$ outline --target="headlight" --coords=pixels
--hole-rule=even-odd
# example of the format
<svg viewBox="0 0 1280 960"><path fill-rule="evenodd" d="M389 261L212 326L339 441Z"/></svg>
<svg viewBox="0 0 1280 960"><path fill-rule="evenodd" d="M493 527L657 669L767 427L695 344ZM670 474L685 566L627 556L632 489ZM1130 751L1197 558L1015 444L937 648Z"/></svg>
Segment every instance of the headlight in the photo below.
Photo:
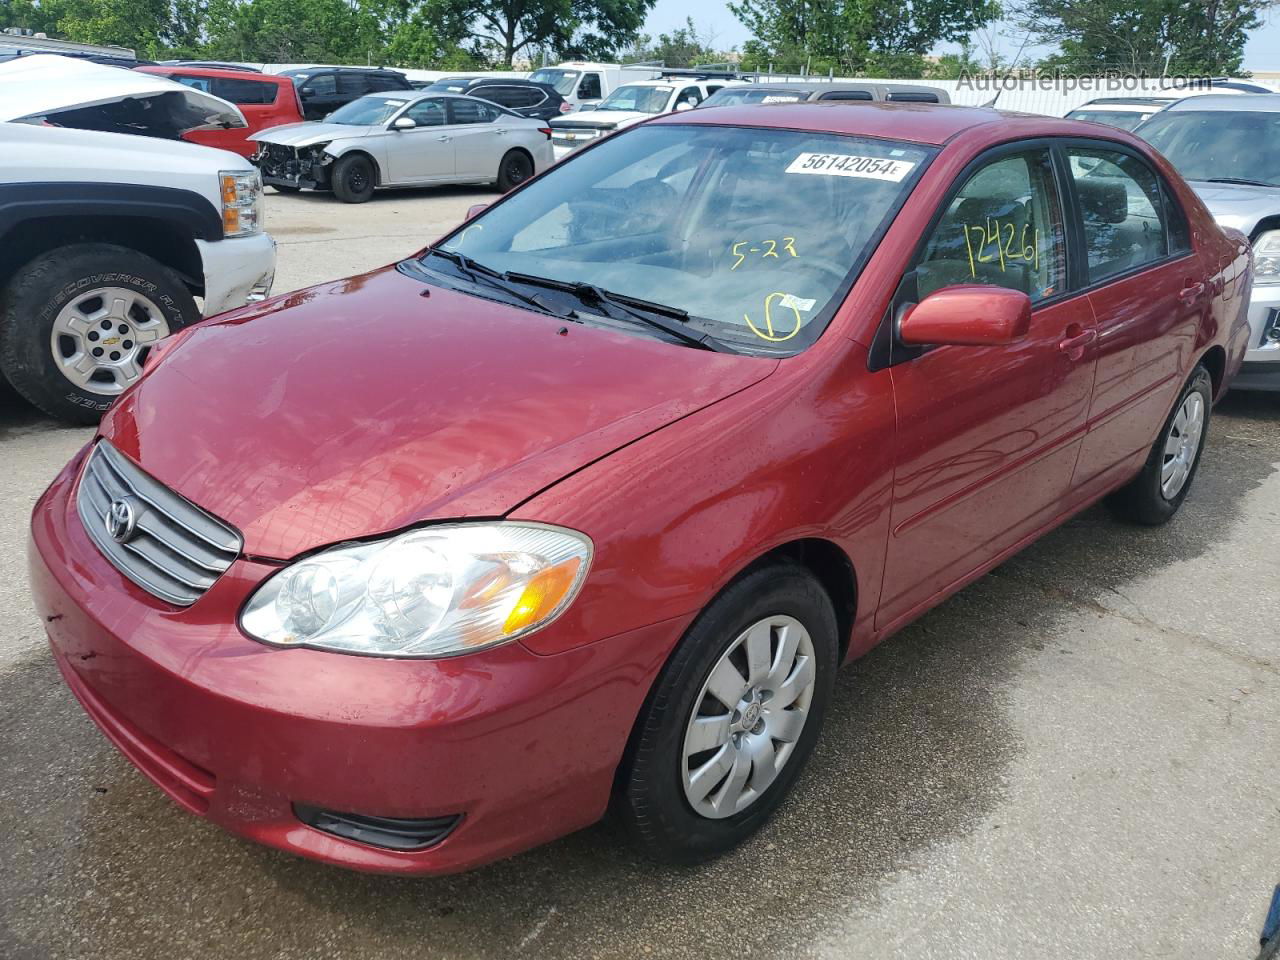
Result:
<svg viewBox="0 0 1280 960"><path fill-rule="evenodd" d="M1280 230L1271 230L1260 235L1253 245L1255 256L1255 270L1254 283L1259 284L1275 284L1280 283Z"/></svg>
<svg viewBox="0 0 1280 960"><path fill-rule="evenodd" d="M592 554L592 542L584 535L567 529L529 523L503 522L484 524L450 524L423 528L378 542L337 547L291 565L266 581L250 599L241 616L241 628L251 637L270 644L310 647L385 657L445 657L511 641L549 624L570 604L584 581Z"/></svg>
<svg viewBox="0 0 1280 960"><path fill-rule="evenodd" d="M257 234L262 230L261 201L263 190L259 170L251 170L219 171L219 177L224 237L237 237Z"/></svg>

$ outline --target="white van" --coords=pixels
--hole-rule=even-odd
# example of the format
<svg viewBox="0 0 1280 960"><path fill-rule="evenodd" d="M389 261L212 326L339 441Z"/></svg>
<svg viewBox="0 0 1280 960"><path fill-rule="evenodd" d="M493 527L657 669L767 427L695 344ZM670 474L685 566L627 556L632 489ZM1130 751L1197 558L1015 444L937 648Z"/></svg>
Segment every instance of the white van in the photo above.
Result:
<svg viewBox="0 0 1280 960"><path fill-rule="evenodd" d="M551 85L575 110L593 107L624 83L660 78L662 71L661 67L568 61L555 66L538 69L528 76L529 80Z"/></svg>

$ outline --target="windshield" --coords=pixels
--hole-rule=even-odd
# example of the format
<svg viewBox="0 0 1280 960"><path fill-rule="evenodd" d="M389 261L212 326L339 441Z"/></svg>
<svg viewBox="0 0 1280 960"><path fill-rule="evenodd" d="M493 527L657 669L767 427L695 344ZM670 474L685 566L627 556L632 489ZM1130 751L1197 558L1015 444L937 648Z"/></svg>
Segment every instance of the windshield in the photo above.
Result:
<svg viewBox="0 0 1280 960"><path fill-rule="evenodd" d="M1081 120L1100 123L1120 129L1132 131L1143 121L1156 113L1154 108L1148 112L1101 110L1081 110L1073 111L1067 115L1069 119Z"/></svg>
<svg viewBox="0 0 1280 960"><path fill-rule="evenodd" d="M1236 179L1260 182L1269 185L1280 185L1280 112L1254 111L1179 111L1162 111L1142 125L1138 133L1160 151L1186 180Z"/></svg>
<svg viewBox="0 0 1280 960"><path fill-rule="evenodd" d="M796 131L671 125L641 127L609 139L559 166L480 216L438 245L495 271L594 286L613 293L683 309L707 331L739 352L775 355L796 353L817 339L933 151L901 142Z"/></svg>
<svg viewBox="0 0 1280 960"><path fill-rule="evenodd" d="M551 85L560 96L570 96L574 90L576 81L580 75L579 71L548 68L544 68L536 71L528 78L532 81Z"/></svg>
<svg viewBox="0 0 1280 960"><path fill-rule="evenodd" d="M810 95L810 91L757 89L736 87L721 89L704 102L703 107L764 103L802 102Z"/></svg>
<svg viewBox="0 0 1280 960"><path fill-rule="evenodd" d="M674 88L670 86L653 86L625 85L618 88L594 109L605 111L641 112L651 114L664 113Z"/></svg>
<svg viewBox="0 0 1280 960"><path fill-rule="evenodd" d="M385 95L369 95L354 100L338 109L326 117L326 122L346 125L361 126L377 125L385 123L408 102L406 99L386 97Z"/></svg>

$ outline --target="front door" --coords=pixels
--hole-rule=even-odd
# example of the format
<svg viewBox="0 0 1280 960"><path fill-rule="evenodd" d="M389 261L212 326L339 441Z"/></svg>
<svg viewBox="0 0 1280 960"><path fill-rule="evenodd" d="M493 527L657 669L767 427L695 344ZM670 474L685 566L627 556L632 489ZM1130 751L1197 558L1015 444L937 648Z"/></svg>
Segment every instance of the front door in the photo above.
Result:
<svg viewBox="0 0 1280 960"><path fill-rule="evenodd" d="M1031 330L1025 338L1004 347L939 346L904 355L898 346L890 369L897 410L898 445L884 583L877 626L897 624L968 578L1063 511L1092 390L1094 319L1087 295L1068 292L1066 232L1062 200L1048 148L1001 151L978 166L949 201L905 281L898 301L918 301L939 288L964 284L994 284L1026 292L1033 303Z"/></svg>
<svg viewBox="0 0 1280 960"><path fill-rule="evenodd" d="M430 98L413 103L399 115L413 120L416 126L406 129L396 129L393 123L385 138L388 172L387 183L398 184L433 181L452 177L455 169L455 152L453 128L448 125L444 99Z"/></svg>

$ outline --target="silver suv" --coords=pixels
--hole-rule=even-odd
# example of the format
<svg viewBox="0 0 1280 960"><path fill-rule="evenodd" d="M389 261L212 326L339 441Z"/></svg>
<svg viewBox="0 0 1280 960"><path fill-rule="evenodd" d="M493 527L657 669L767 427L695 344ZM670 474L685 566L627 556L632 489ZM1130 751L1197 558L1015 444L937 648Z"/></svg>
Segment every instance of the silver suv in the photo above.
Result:
<svg viewBox="0 0 1280 960"><path fill-rule="evenodd" d="M1251 337L1243 368L1231 384L1236 388L1280 391L1280 94L1252 94L1247 96L1205 95L1180 100L1145 121L1134 131L1160 150L1200 196L1219 223L1238 229L1251 238L1256 262L1249 317Z"/></svg>

